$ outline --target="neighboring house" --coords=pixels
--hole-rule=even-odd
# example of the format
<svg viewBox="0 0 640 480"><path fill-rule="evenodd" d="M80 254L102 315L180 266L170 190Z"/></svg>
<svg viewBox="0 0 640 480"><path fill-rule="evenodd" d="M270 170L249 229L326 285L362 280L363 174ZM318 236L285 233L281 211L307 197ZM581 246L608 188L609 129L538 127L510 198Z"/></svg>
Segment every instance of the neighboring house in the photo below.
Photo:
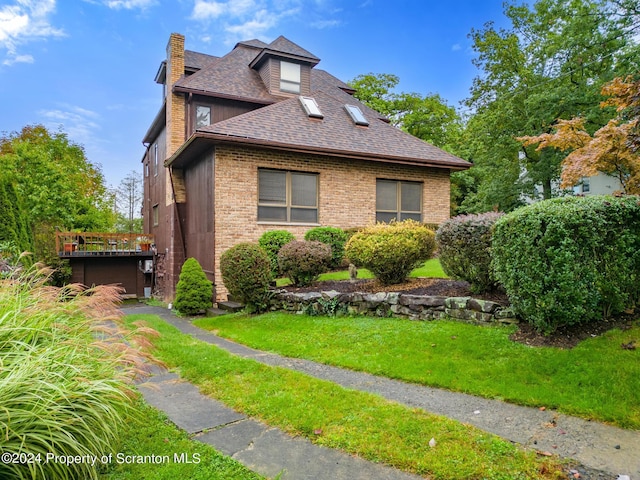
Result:
<svg viewBox="0 0 640 480"><path fill-rule="evenodd" d="M602 173L598 173L597 175L590 177L583 177L581 180L573 189L574 194L587 196L592 195L609 195L616 194L624 190L618 178Z"/></svg>
<svg viewBox="0 0 640 480"><path fill-rule="evenodd" d="M238 243L257 240L265 231L285 228L301 240L308 229L321 225L347 228L364 226L375 222L409 218L437 224L449 218L450 172L468 168L471 164L393 127L384 117L359 102L348 85L315 66L321 61L314 55L281 36L269 44L256 40L238 43L229 53L220 58L184 50L184 36L172 33L167 48L167 56L155 78L164 88L163 104L143 140L147 148L144 158L144 231L155 235L158 257L156 279L165 299L173 297L182 262L189 257L196 258L215 285L217 300L227 297L218 265L221 253Z"/></svg>

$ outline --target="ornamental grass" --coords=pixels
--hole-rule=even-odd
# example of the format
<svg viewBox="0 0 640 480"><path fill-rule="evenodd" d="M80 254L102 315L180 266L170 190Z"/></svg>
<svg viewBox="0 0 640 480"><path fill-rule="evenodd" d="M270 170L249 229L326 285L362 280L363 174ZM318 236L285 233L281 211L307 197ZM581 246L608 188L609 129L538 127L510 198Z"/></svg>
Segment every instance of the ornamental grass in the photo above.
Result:
<svg viewBox="0 0 640 480"><path fill-rule="evenodd" d="M88 289L75 284L60 288L47 286L48 273L35 268L0 278L0 454L0 479L73 479L77 478L96 479L101 466L100 457L117 451L120 429L135 417L133 378L140 373L143 359L130 345L140 331L126 331L122 328L117 304L120 299L120 288L113 286L99 286ZM64 460L78 455L78 460L71 464Z"/></svg>

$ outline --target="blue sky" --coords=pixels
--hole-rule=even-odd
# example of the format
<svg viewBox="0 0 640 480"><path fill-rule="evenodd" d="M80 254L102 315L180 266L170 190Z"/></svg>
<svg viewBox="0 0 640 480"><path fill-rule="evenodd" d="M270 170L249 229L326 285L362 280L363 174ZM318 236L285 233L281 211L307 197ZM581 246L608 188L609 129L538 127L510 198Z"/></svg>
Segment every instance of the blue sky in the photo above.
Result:
<svg viewBox="0 0 640 480"><path fill-rule="evenodd" d="M426 0L105 0L0 0L0 132L16 132L26 125L40 123L55 131L61 128L73 141L83 145L90 162L100 164L108 185L115 186L132 170L141 171L142 137L161 106L161 87L152 81L163 58L170 32L185 34L187 49L223 56L239 41L257 38L268 43L281 34L321 58L319 67L346 81L365 73L393 73L401 78L397 91L440 94L449 104L457 106L469 93L473 78L479 73L472 63L473 53L468 35L472 28L480 29L489 20L502 27L507 24L502 12L502 0L453 0L449 2Z"/></svg>

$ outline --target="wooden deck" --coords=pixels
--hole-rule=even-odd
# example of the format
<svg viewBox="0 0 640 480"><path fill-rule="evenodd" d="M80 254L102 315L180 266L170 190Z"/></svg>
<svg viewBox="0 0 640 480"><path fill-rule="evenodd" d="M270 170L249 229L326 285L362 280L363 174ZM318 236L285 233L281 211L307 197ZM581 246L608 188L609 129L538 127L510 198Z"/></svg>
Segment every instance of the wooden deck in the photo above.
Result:
<svg viewBox="0 0 640 480"><path fill-rule="evenodd" d="M70 258L92 256L153 256L155 245L154 235L129 233L79 232L56 232L56 250L60 258Z"/></svg>

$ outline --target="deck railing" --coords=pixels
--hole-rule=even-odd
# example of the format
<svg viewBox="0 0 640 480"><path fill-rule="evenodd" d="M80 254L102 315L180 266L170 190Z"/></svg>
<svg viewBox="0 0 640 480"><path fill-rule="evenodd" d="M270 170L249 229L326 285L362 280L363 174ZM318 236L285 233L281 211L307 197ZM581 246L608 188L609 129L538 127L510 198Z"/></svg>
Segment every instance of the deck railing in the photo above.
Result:
<svg viewBox="0 0 640 480"><path fill-rule="evenodd" d="M154 236L149 234L127 233L80 232L56 232L56 250L60 256L94 255L115 254L137 254L152 253L152 248L155 244Z"/></svg>

